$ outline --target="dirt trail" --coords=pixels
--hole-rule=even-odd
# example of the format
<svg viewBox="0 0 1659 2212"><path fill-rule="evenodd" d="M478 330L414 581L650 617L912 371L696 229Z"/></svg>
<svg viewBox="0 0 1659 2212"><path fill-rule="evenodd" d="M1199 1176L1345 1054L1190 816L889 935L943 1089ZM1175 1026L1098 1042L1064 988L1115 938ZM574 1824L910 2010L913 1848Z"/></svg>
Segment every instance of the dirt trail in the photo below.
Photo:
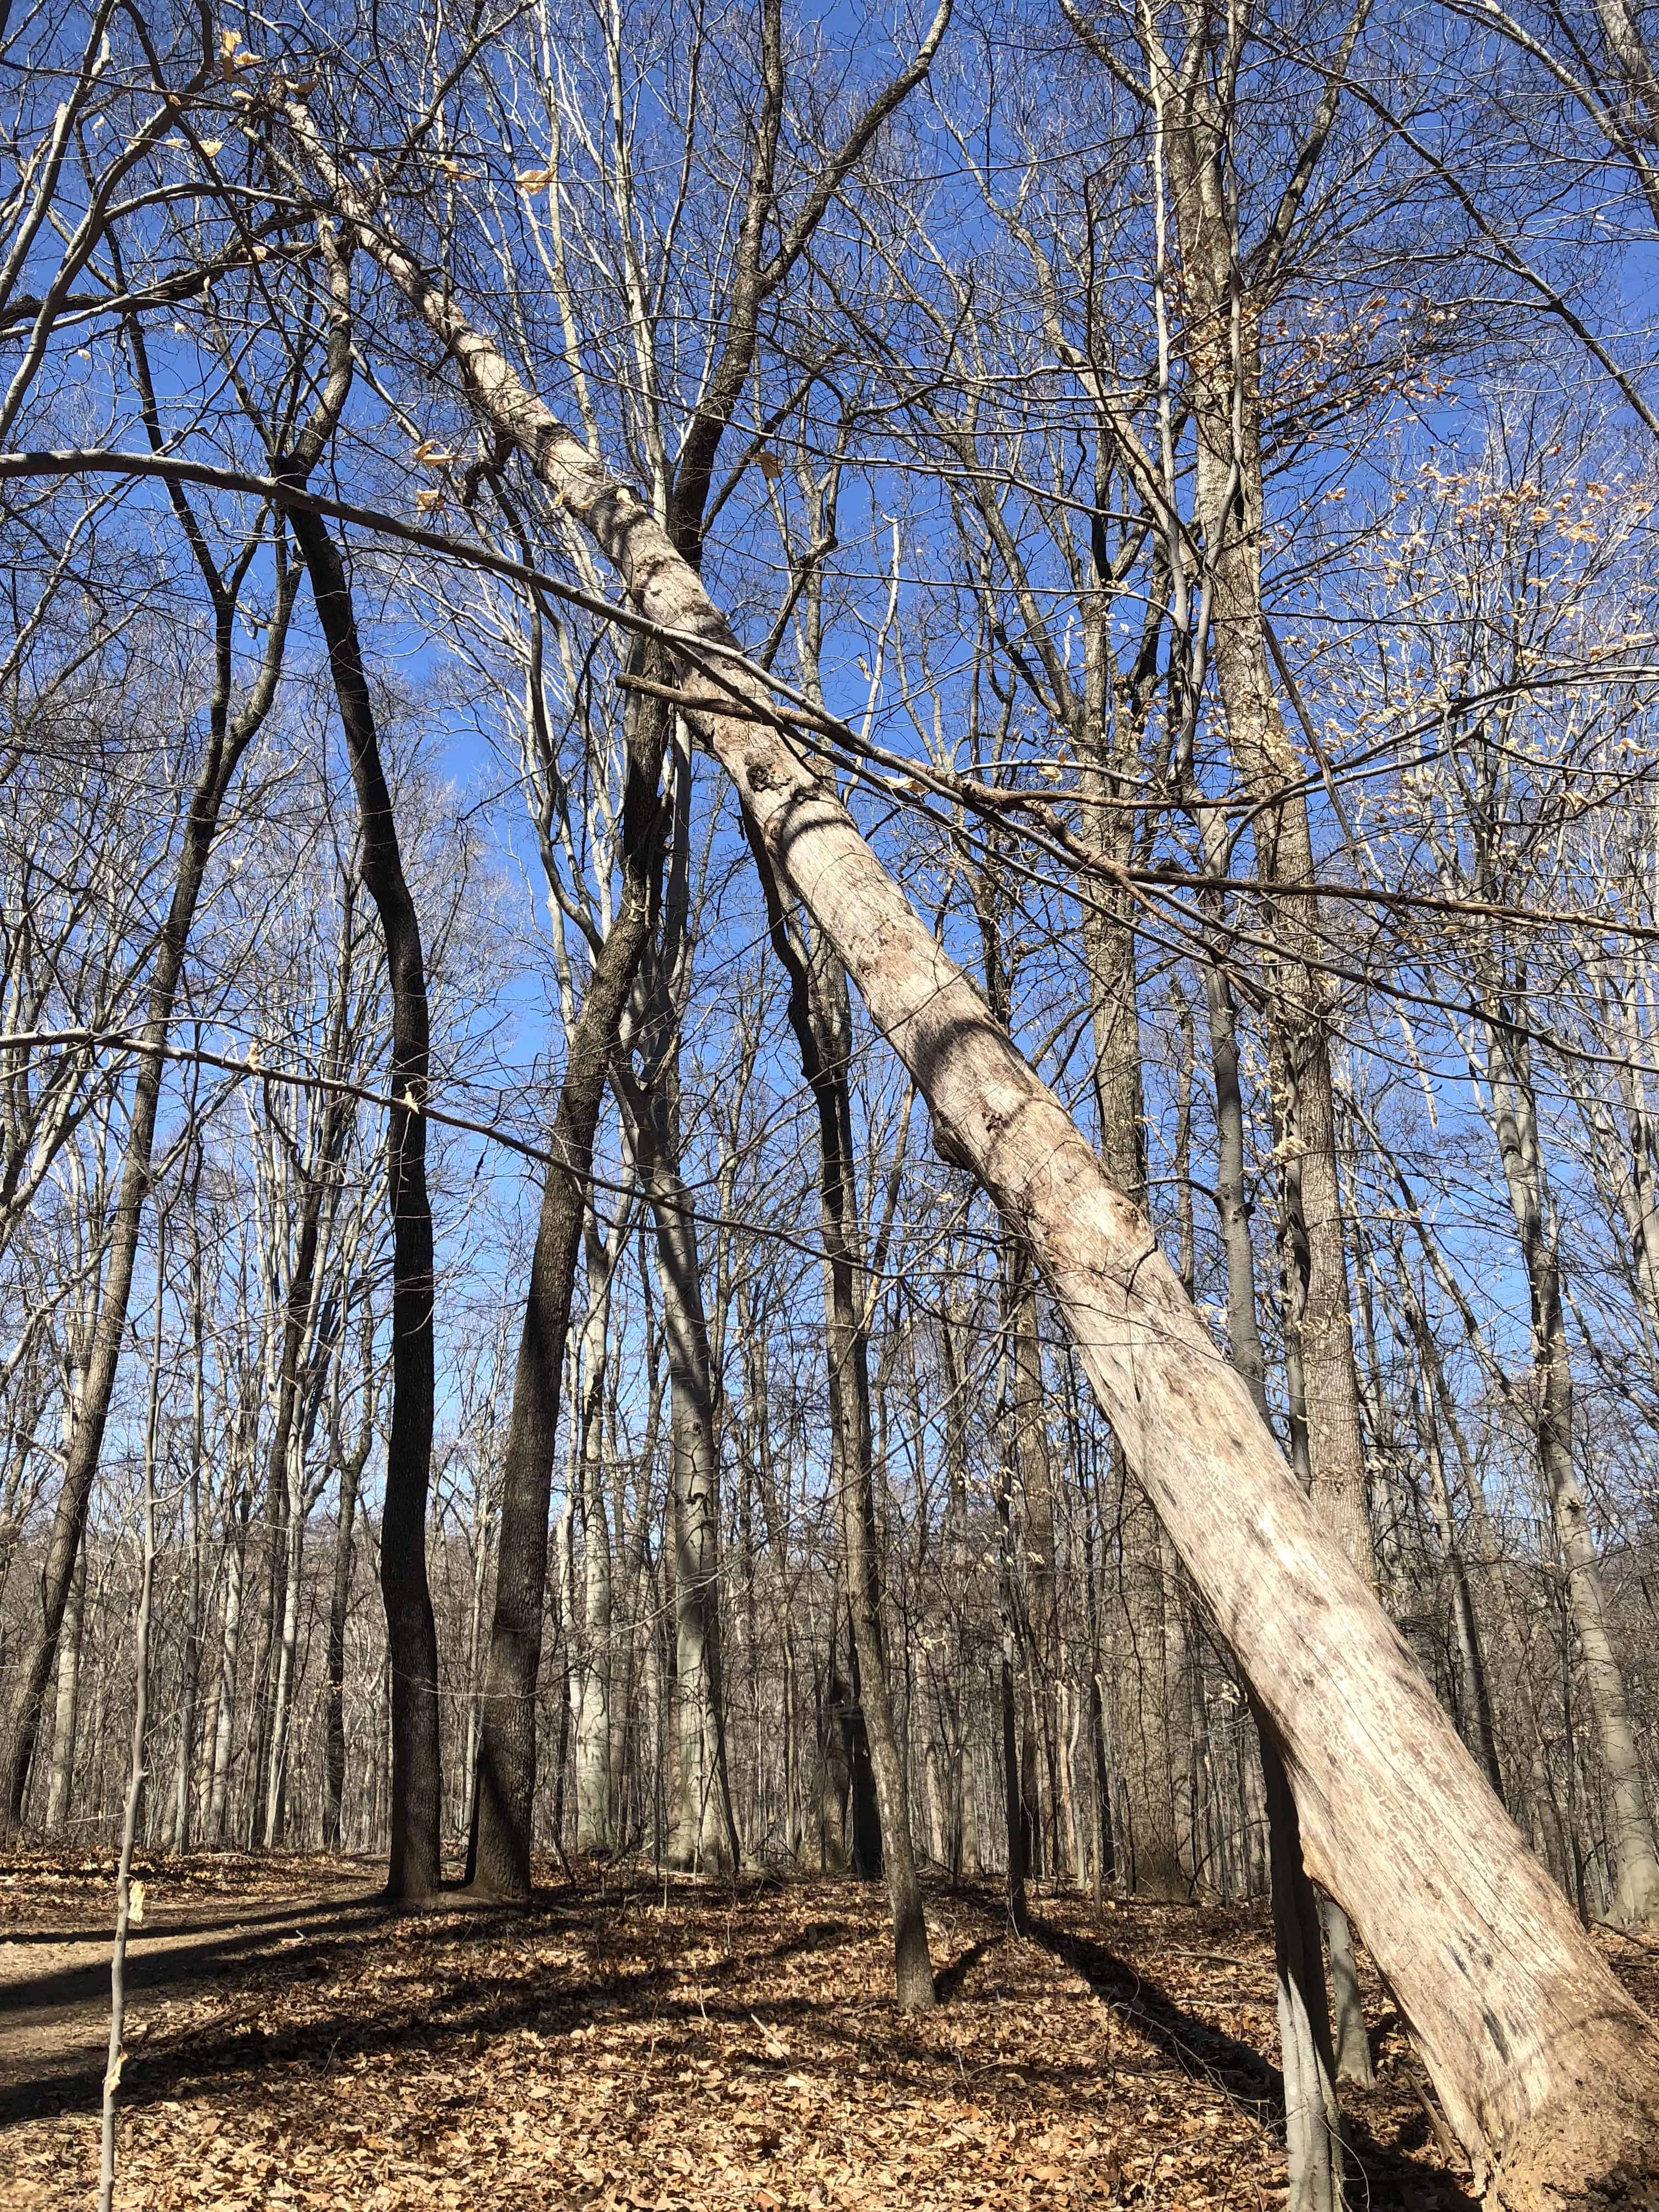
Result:
<svg viewBox="0 0 1659 2212"><path fill-rule="evenodd" d="M7 1912L0 1917L0 2124L97 2101L107 2053L113 1881L94 1863L70 1875L13 1874L5 1881ZM143 2051L156 1998L187 1998L270 1968L327 1929L337 1939L364 1932L383 1919L372 1881L343 1888L340 1867L330 1869L327 1884L306 1881L307 1867L283 1870L282 1893L272 1896L269 1879L237 1881L238 1862L229 1862L224 1881L240 1893L226 1896L201 1879L170 1881L165 1869L152 1869L146 1883L145 1923L131 1930L127 1968L129 2050Z"/></svg>

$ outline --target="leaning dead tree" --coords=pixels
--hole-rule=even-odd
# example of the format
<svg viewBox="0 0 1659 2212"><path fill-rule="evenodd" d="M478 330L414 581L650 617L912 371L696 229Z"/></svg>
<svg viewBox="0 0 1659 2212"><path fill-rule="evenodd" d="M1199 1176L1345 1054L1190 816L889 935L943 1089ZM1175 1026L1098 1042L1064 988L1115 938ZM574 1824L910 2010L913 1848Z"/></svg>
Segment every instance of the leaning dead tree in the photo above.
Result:
<svg viewBox="0 0 1659 2212"><path fill-rule="evenodd" d="M1579 2197L1634 2171L1659 2177L1659 2033L1625 1995L1496 1799L1362 1575L1318 1523L1243 1380L1223 1359L1142 1214L1113 1185L1096 1153L914 909L828 782L813 754L838 733L819 717L779 711L776 690L743 660L729 624L649 508L529 388L499 348L332 167L301 101L281 107L290 140L356 239L448 355L483 424L513 447L615 568L635 610L665 635L681 672L680 710L732 781L779 877L823 933L930 1107L939 1147L973 1172L1036 1259L1103 1409L1277 1739L1297 1800L1309 1868L1352 1916L1393 1990L1477 2176L1519 2212Z"/></svg>

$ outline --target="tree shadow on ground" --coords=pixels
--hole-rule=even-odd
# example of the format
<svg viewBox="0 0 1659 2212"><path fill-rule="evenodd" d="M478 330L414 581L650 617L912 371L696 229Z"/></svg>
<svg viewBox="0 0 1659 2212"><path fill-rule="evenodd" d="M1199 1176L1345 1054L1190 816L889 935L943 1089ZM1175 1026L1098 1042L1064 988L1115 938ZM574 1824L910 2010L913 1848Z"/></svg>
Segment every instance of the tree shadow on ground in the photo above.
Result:
<svg viewBox="0 0 1659 2212"><path fill-rule="evenodd" d="M211 1908L182 1905L172 1949L150 1958L121 2093L125 2126L152 2147L179 2141L179 2113L207 2112L249 2156L276 2130L348 2164L372 2134L372 2171L412 2154L423 2178L443 2169L447 2127L496 2131L494 2155L512 2156L515 2127L609 2128L605 2159L658 2197L684 2143L793 2160L867 2157L872 2140L908 2154L921 2142L950 2185L904 2203L943 2205L964 2172L1012 2204L1060 2164L1094 2174L1087 2200L1141 2203L1164 2150L1234 2187L1244 2160L1254 2188L1273 2178L1278 2071L1251 2044L1209 2026L1200 1998L1180 1999L1182 1942L1235 1940L1222 1919L1135 1920L1118 1933L1128 1958L1112 1951L1059 1899L1024 1943L1011 1936L1000 1890L929 1890L940 2010L901 2015L892 2002L890 1937L879 1893L850 1882L664 1887L644 1879L538 1891L528 1908L395 1912L374 1890L228 1904L217 1928ZM107 1956L11 1983L12 2085L0 2087L0 2125L59 2117L76 2142L100 2099ZM1416 2212L1433 2202L1471 2212L1432 2165L1391 2156L1356 2131L1369 2204ZM1236 1930L1254 2004L1272 1990L1259 1922ZM1409 2148L1414 2113L1395 2082L1376 2121ZM52 2029L32 2052L18 2000ZM652 2148L653 2114L674 2111L673 2132ZM1229 2122L1213 2138L1196 2131L1204 2114ZM1108 2023L1085 1991L1105 2000L1127 2033Z"/></svg>
<svg viewBox="0 0 1659 2212"><path fill-rule="evenodd" d="M1158 2051L1188 2074L1203 2078L1257 2122L1282 2136L1285 2084L1280 2069L1251 2045L1185 2009L1143 1971L1097 1940L1034 1918L1031 1936L1073 1970ZM1423 2202L1425 2169L1403 2153L1425 2144L1431 2131L1427 2112L1391 2146L1379 2142L1352 2094L1345 2099L1346 2131L1354 2198L1373 2208ZM1480 2200L1443 2174L1434 2181L1440 2203L1458 2212L1480 2212Z"/></svg>

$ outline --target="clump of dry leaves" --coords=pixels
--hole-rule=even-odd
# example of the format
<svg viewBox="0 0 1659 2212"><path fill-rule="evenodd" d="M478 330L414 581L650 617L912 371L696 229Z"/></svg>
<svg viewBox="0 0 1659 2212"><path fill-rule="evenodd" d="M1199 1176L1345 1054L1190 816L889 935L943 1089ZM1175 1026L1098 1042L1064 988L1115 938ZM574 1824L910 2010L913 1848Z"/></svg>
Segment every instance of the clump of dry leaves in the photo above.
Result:
<svg viewBox="0 0 1659 2212"><path fill-rule="evenodd" d="M458 2212L676 2212L842 2207L852 2212L945 2212L945 2208L1273 2208L1284 2200L1270 1939L1261 1917L1237 1911L1036 1899L1031 1940L1011 1936L992 1891L936 1892L927 1914L945 2004L925 2021L894 2011L881 1887L811 1881L720 1887L582 1869L579 1891L559 1881L522 1917L460 1910L416 1918L391 1917L374 1902L365 1870L323 1861L195 1860L144 1868L149 1906L122 2094L120 2205L151 2212L202 2207L458 2208ZM0 1868L0 1952L11 2025L0 2040L0 2204L46 2211L88 2203L96 2163L96 1954L86 1942L109 1899L102 1863L28 1860ZM1468 2201L1392 2013L1374 1999L1380 2087L1354 2106L1354 2146L1370 2206L1461 2208Z"/></svg>

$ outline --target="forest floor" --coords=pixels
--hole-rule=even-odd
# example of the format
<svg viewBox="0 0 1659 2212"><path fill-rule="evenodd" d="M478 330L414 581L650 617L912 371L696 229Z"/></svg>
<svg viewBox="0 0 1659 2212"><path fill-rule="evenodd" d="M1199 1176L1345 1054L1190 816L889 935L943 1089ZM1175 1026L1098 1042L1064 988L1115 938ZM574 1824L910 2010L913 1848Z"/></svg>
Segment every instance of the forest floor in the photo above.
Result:
<svg viewBox="0 0 1659 2212"><path fill-rule="evenodd" d="M117 2205L131 2208L459 2208L459 2212L671 2212L848 2207L848 2212L1133 2206L1155 2212L1278 2207L1284 2200L1270 1933L1263 1916L1236 1909L1111 1904L1099 1918L1085 1899L1036 1897L1030 1940L1012 1938L994 1889L930 1892L927 1913L944 2004L921 2021L893 2009L882 1887L823 1880L718 1887L578 1869L580 1890L557 1881L521 1916L467 1911L394 1917L376 1901L373 1869L350 1861L201 1857L145 1864L145 1925L132 1936ZM108 2002L109 1861L24 1856L0 1860L0 2206L47 2212L93 2203ZM1351 2101L1358 2203L1407 2212L1467 2212L1466 2169L1441 2147L1395 2015L1373 1984L1367 1993L1379 2087ZM1607 1934L1607 1954L1650 2008L1659 2002L1659 1955Z"/></svg>

